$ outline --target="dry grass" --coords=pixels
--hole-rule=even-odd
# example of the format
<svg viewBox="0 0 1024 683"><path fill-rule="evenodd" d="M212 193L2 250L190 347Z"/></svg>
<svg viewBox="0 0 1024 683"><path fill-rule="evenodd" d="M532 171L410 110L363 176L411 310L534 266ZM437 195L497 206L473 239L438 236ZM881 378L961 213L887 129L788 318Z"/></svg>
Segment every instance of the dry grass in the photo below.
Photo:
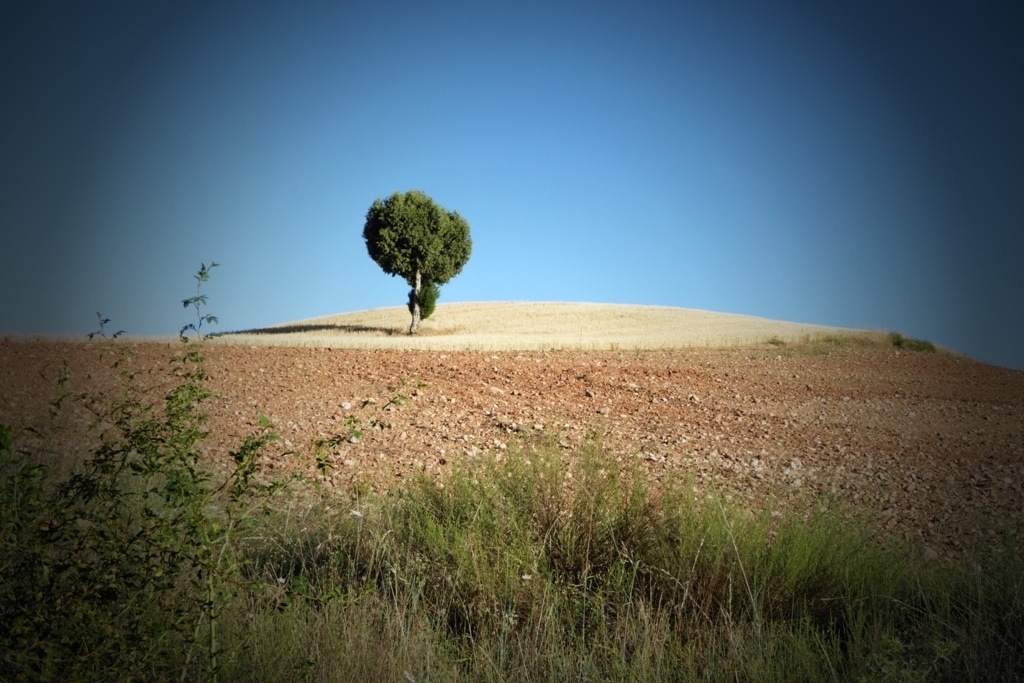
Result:
<svg viewBox="0 0 1024 683"><path fill-rule="evenodd" d="M407 333L410 317L406 307L389 307L316 318L283 325L231 334L224 338L227 342L260 345L314 346L357 348L424 349L453 350L636 349L733 346L762 343L770 339L797 341L850 332L855 330L779 321L750 316L669 307L579 303L545 303L491 302L439 304L432 317L422 323L419 335L411 338Z"/></svg>

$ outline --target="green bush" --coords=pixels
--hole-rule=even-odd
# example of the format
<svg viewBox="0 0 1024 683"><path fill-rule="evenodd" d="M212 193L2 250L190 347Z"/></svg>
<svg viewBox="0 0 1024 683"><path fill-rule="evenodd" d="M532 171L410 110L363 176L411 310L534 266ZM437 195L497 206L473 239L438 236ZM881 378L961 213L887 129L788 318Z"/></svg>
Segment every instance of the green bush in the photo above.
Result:
<svg viewBox="0 0 1024 683"><path fill-rule="evenodd" d="M902 334L893 332L889 336L890 342L894 347L918 352L936 352L936 347L930 341L904 337Z"/></svg>
<svg viewBox="0 0 1024 683"><path fill-rule="evenodd" d="M440 289L436 284L428 282L422 285L418 297L415 289L410 289L408 307L411 315L418 298L420 308L420 314L421 320L425 320L431 316L436 307L436 303L440 295Z"/></svg>

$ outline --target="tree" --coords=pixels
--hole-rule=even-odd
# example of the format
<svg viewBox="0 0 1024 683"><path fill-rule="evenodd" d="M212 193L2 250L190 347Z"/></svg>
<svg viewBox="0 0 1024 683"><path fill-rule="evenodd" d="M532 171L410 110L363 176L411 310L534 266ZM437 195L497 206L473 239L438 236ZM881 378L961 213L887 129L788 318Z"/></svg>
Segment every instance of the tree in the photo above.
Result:
<svg viewBox="0 0 1024 683"><path fill-rule="evenodd" d="M409 334L416 334L421 320L427 318L433 310L441 286L459 273L469 259L472 246L469 224L458 213L446 211L424 193L414 190L404 193L396 192L386 199L375 199L368 212L363 234L370 257L388 274L402 277L410 286L409 307L412 318Z"/></svg>

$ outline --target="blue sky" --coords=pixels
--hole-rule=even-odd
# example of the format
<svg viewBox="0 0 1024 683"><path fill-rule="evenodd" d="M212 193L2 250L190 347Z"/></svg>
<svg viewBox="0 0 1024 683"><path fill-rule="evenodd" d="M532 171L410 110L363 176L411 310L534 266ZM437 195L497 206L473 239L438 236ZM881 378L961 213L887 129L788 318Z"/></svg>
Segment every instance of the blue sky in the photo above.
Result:
<svg viewBox="0 0 1024 683"><path fill-rule="evenodd" d="M52 3L2 10L0 39L3 98L0 114L0 211L7 257L0 274L0 332L84 334L95 329L98 310L132 334L173 334L190 319L179 301L193 292L199 263L220 262L206 290L222 330L245 329L341 312L404 304L407 286L370 261L360 234L370 203L395 191L420 189L470 222L475 250L463 272L443 288L441 301L584 301L679 306L839 326L902 331L995 364L1023 369L1024 129L1024 24L1008 5L864 2L833 10L808 2L393 2L181 2Z"/></svg>

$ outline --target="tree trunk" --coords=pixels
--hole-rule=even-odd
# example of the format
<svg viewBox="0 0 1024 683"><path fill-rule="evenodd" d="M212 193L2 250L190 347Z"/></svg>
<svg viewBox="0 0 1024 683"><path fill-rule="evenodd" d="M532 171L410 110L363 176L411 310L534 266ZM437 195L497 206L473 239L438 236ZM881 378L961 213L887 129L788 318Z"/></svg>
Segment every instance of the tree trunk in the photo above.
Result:
<svg viewBox="0 0 1024 683"><path fill-rule="evenodd" d="M409 334L413 335L417 333L420 322L421 314L419 302L419 295L421 287L421 274L418 268L415 275L415 284L412 311L412 322L410 327Z"/></svg>

